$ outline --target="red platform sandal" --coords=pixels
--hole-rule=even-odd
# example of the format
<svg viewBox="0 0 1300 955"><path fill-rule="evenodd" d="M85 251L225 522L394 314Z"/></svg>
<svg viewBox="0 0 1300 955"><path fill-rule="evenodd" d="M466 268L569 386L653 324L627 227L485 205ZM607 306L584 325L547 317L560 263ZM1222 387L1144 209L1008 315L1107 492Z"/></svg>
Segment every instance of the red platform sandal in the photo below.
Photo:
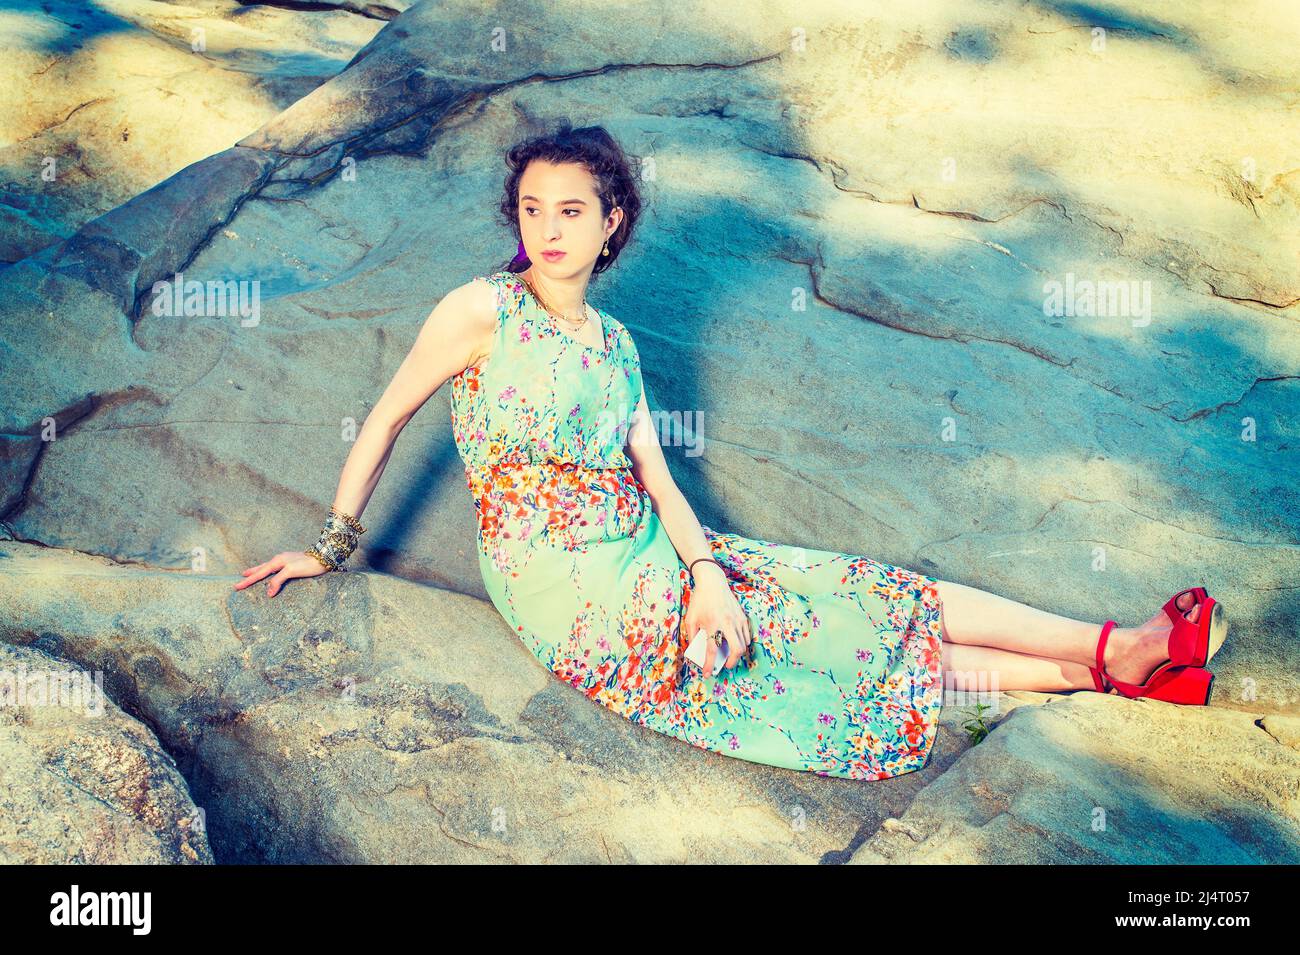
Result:
<svg viewBox="0 0 1300 955"><path fill-rule="evenodd" d="M1178 593L1162 607L1173 623L1173 629L1169 638L1169 660L1177 665L1204 667L1223 645L1227 632L1227 622L1224 607L1201 587L1193 587ZM1177 599L1187 593L1194 594L1195 605L1200 605L1201 611L1196 622L1189 621L1177 607Z"/></svg>
<svg viewBox="0 0 1300 955"><path fill-rule="evenodd" d="M1108 693L1112 688L1127 698L1146 698L1187 705L1208 705L1215 674L1205 667L1178 663L1171 659L1157 668L1144 684L1132 684L1114 679L1104 668L1104 650L1111 631L1117 624L1111 619L1103 627L1099 638L1096 655L1097 666L1089 668L1098 692Z"/></svg>

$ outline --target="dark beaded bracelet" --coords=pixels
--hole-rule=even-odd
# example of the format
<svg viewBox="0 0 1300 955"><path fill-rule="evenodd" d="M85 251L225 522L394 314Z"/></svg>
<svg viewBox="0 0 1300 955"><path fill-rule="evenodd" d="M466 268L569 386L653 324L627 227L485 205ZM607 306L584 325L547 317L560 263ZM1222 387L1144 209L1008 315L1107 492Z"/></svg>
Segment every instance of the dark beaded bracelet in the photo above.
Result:
<svg viewBox="0 0 1300 955"><path fill-rule="evenodd" d="M693 568L695 564L704 561L711 562L723 570L725 576L725 570L720 563L711 557L703 557L692 561L688 568L688 572L693 578Z"/></svg>

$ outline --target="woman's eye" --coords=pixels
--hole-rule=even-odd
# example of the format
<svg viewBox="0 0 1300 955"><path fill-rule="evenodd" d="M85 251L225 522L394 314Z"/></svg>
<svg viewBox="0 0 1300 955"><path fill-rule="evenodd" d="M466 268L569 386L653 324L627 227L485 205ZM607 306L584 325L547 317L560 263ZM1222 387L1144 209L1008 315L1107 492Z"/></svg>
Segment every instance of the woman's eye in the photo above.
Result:
<svg viewBox="0 0 1300 955"><path fill-rule="evenodd" d="M580 210L571 208L563 211L566 212L572 212L576 215L580 215ZM530 216L535 210L536 212L536 207L526 207L525 210Z"/></svg>

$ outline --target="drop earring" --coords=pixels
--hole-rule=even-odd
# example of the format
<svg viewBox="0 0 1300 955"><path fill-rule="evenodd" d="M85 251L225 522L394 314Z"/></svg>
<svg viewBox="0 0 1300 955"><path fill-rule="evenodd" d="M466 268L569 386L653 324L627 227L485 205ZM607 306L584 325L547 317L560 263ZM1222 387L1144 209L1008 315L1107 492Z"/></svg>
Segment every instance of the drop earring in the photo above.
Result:
<svg viewBox="0 0 1300 955"><path fill-rule="evenodd" d="M608 242L606 242L603 250L602 255L608 256L609 254Z"/></svg>

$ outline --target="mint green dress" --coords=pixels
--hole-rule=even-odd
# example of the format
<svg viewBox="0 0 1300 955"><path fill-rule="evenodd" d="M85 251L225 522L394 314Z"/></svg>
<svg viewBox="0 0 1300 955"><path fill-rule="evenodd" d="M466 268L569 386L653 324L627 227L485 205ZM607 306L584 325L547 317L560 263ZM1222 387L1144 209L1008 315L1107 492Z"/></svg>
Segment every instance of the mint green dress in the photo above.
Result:
<svg viewBox="0 0 1300 955"><path fill-rule="evenodd" d="M921 768L929 758L942 702L940 604L934 578L860 556L798 547L702 529L752 630L753 654L713 677L677 660L690 641L680 628L693 583L624 452L629 427L643 388L638 351L627 328L600 309L604 346L588 346L560 327L513 273L502 271L475 279L492 284L497 296L497 323L490 355L452 379L452 429L477 514L478 559L486 590L498 611L532 654L560 680L636 724L716 753L777 767L851 779L885 779Z"/></svg>

